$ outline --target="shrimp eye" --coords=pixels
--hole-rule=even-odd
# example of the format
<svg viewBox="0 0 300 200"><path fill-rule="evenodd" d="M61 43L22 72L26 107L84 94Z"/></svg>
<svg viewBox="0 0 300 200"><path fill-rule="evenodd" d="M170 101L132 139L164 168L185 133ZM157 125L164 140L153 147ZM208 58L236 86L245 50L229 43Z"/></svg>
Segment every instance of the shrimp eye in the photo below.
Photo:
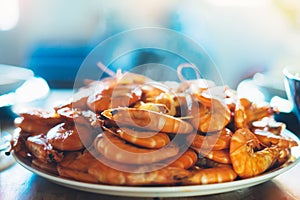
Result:
<svg viewBox="0 0 300 200"><path fill-rule="evenodd" d="M112 116L113 116L118 113L118 110L116 109L111 111Z"/></svg>
<svg viewBox="0 0 300 200"><path fill-rule="evenodd" d="M50 162L51 161L54 161L54 157L50 152L49 157Z"/></svg>
<svg viewBox="0 0 300 200"><path fill-rule="evenodd" d="M188 177L186 176L178 175L174 175L173 178L175 180L179 180L179 181L184 179Z"/></svg>

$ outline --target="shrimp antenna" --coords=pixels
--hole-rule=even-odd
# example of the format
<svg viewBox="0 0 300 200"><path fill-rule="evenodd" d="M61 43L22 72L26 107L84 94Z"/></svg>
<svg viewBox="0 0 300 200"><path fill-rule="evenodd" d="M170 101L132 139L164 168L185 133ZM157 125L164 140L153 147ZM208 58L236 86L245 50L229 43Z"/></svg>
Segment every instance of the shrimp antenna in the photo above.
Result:
<svg viewBox="0 0 300 200"><path fill-rule="evenodd" d="M106 66L102 63L100 62L98 62L97 65L101 70L107 74L112 77L115 77L116 75L116 73L111 70Z"/></svg>
<svg viewBox="0 0 300 200"><path fill-rule="evenodd" d="M182 73L182 70L185 68L192 68L194 71L197 79L200 79L201 78L199 69L193 64L189 63L182 63L184 64L180 64L177 68L177 75L179 79L181 82L185 82L187 81L184 77Z"/></svg>

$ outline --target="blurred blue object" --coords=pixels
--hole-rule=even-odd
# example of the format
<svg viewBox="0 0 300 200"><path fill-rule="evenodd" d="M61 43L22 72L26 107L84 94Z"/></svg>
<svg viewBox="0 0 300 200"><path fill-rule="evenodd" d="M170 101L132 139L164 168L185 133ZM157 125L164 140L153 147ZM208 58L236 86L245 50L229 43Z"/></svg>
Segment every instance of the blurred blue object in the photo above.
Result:
<svg viewBox="0 0 300 200"><path fill-rule="evenodd" d="M123 71L129 71L135 67L147 64L147 69L151 68L155 63L163 66L167 66L175 71L180 64L192 61L198 66L206 66L200 71L205 74L210 65L209 59L204 56L206 55L193 54L189 54L189 59L186 58L168 51L155 48L143 48L145 49L134 48L125 54L121 55L115 59L112 58L119 49L124 45L123 41L118 41L116 42L112 42L108 48L99 48L95 45L64 45L37 45L29 56L27 65L33 70L36 75L45 79L51 88L73 88L74 86L74 82L76 78L80 79L80 85L76 84L75 88L83 85L85 79L92 79L96 80L108 75L101 76L102 74L101 70L97 67L97 63L107 59L111 62L106 66L115 72L120 68ZM80 74L78 78L78 72L83 63L86 70L80 72L84 74ZM89 53L93 51L93 55L89 57ZM195 77L188 75L185 77L195 78ZM190 50L193 46L189 50L185 50L185 54ZM184 42L183 46L188 46Z"/></svg>
<svg viewBox="0 0 300 200"><path fill-rule="evenodd" d="M284 68L283 72L285 77L285 86L287 95L289 100L292 102L293 106L293 110L298 118L299 123L300 121L300 80L299 71L296 70L296 68L290 68L286 67L288 68Z"/></svg>
<svg viewBox="0 0 300 200"><path fill-rule="evenodd" d="M37 44L33 49L29 55L27 65L33 70L36 75L41 77L45 79L48 83L51 88L72 88L78 70L81 64L84 60L92 48L86 45L73 45L65 44L67 45L45 44Z"/></svg>

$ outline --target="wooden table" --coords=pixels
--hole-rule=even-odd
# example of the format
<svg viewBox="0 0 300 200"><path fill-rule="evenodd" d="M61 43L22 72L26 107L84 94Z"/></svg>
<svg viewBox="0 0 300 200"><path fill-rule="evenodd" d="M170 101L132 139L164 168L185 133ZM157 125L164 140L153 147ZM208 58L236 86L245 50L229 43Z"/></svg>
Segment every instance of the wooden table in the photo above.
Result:
<svg viewBox="0 0 300 200"><path fill-rule="evenodd" d="M131 197L125 197L113 196L91 193L81 191L72 189L58 185L34 174L16 163L6 170L0 172L0 200L25 200L29 199L58 200L74 199L78 200L83 199L87 199L91 200L96 199L134 199ZM216 199L232 200L237 199L263 199L267 200L269 199L273 200L282 199L300 199L300 162L295 167L271 180L259 185L226 193L206 196L201 196L202 199L207 199L211 200ZM3 125L4 129L11 130L13 129L11 121ZM201 197L186 197L176 198L177 199L199 199ZM158 199L157 197L147 199ZM174 199L172 198L161 198L164 199ZM54 98L58 97L54 94ZM148 198L140 198L144 200Z"/></svg>

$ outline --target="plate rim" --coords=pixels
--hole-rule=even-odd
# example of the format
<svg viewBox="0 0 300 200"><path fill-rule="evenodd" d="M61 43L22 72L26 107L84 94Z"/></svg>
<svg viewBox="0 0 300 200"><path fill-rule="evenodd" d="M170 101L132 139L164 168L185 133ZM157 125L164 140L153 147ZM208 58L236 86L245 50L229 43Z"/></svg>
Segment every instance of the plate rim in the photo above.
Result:
<svg viewBox="0 0 300 200"><path fill-rule="evenodd" d="M198 196L216 194L233 191L260 184L270 180L296 166L300 161L300 140L297 136L286 129L285 134L295 140L299 145L295 147L292 147L292 155L295 156L295 160L283 167L280 167L260 175L250 178L221 183L200 185L171 186L122 186L101 184L87 183L69 179L57 176L48 172L44 172L40 170L36 167L28 165L24 160L26 160L26 158L21 157L14 152L12 154L18 164L22 166L26 169L37 175L57 184L65 187L72 188L78 190L101 194L112 195L116 196L137 197L179 197Z"/></svg>

